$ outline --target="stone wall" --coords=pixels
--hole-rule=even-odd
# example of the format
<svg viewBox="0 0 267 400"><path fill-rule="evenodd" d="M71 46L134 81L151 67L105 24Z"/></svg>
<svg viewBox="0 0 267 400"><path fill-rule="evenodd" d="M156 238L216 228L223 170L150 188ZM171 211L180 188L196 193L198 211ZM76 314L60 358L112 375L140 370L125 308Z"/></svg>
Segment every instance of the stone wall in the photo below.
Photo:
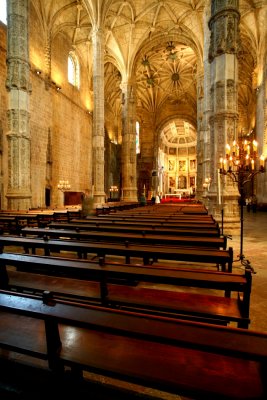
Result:
<svg viewBox="0 0 267 400"><path fill-rule="evenodd" d="M33 9L31 9L30 24L30 47L31 80L32 90L29 101L30 117L31 163L31 187L32 195L31 208L42 207L46 206L45 193L46 189L50 189L50 207L63 206L63 199L62 192L58 191L57 184L60 179L68 180L71 185L71 190L80 192L91 187L92 153L92 116L88 112L87 106L90 102L90 94L86 66L81 64L81 85L79 90L69 83L67 78L68 54L72 47L65 36L59 34L51 41L51 47L48 52L45 39L45 35L40 28L40 23L37 16L33 14ZM3 132L3 138L1 142L1 173L0 177L1 193L1 209L6 208L5 194L7 189L8 170L7 159L7 143L5 137L8 128L6 115L7 105L7 92L5 88L6 70L6 26L0 23L0 94L1 98L0 111L0 132ZM57 90L56 85L60 85L61 89ZM50 56L51 63L47 62Z"/></svg>
<svg viewBox="0 0 267 400"><path fill-rule="evenodd" d="M4 150L4 134L7 130L7 120L6 116L7 106L7 94L5 88L5 83L7 70L6 63L6 28L4 24L0 21L0 210L4 207L5 200L4 191L4 170L6 169L7 157Z"/></svg>

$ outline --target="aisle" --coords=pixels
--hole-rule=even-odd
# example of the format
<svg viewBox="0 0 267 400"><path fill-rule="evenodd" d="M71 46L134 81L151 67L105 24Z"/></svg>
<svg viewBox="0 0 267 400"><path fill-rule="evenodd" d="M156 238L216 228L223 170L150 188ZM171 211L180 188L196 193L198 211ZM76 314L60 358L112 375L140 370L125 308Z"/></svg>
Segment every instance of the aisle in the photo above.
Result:
<svg viewBox="0 0 267 400"><path fill-rule="evenodd" d="M247 260L249 260L256 273L252 277L253 281L252 284L251 307L250 312L251 320L250 329L254 329L267 332L267 263L266 265L267 257L267 212L248 213L244 208L244 229L243 252ZM240 251L240 236L234 236L232 240L228 240L228 245L234 247L234 255L238 255ZM233 271L240 267L240 262L233 263Z"/></svg>

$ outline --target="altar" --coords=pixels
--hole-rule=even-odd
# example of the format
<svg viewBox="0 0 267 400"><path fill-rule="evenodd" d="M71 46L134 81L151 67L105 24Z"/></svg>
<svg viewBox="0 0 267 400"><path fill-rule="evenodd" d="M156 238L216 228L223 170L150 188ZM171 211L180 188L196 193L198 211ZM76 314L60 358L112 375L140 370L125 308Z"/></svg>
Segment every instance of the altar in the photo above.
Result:
<svg viewBox="0 0 267 400"><path fill-rule="evenodd" d="M182 198L182 194L180 193L167 193L163 196L165 199L170 198L176 198L180 199Z"/></svg>
<svg viewBox="0 0 267 400"><path fill-rule="evenodd" d="M187 188L189 189L174 189L174 195L181 195L181 197L185 197L186 196L190 197L190 196L193 192L192 193L192 188Z"/></svg>
<svg viewBox="0 0 267 400"><path fill-rule="evenodd" d="M167 198L172 197L182 199L180 198L186 197L190 197L192 194L193 193L192 188L187 188L189 189L175 189L174 188L173 193L168 193L164 194L164 197Z"/></svg>

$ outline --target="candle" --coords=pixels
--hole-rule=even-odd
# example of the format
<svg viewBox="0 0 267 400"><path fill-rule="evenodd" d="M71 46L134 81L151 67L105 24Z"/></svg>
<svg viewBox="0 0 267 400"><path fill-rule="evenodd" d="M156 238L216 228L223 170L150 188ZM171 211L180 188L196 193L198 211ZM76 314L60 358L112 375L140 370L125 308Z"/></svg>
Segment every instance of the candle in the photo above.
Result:
<svg viewBox="0 0 267 400"><path fill-rule="evenodd" d="M236 142L234 139L233 144L233 156L235 154L236 150Z"/></svg>
<svg viewBox="0 0 267 400"><path fill-rule="evenodd" d="M220 161L220 167L222 170L223 166L223 159L221 156Z"/></svg>
<svg viewBox="0 0 267 400"><path fill-rule="evenodd" d="M249 164L249 155L247 154L245 158L246 158L246 166L250 165Z"/></svg>
<svg viewBox="0 0 267 400"><path fill-rule="evenodd" d="M228 144L226 144L226 155L229 155L230 153L230 145Z"/></svg>
<svg viewBox="0 0 267 400"><path fill-rule="evenodd" d="M254 159L251 159L251 167L253 171L254 169L255 166L254 165Z"/></svg>
<svg viewBox="0 0 267 400"><path fill-rule="evenodd" d="M257 149L258 144L256 140L253 140L252 145L253 143L253 151L255 151L256 153Z"/></svg>
<svg viewBox="0 0 267 400"><path fill-rule="evenodd" d="M265 159L264 160L264 155L261 155L260 158L260 166L263 167L264 167L264 163Z"/></svg>

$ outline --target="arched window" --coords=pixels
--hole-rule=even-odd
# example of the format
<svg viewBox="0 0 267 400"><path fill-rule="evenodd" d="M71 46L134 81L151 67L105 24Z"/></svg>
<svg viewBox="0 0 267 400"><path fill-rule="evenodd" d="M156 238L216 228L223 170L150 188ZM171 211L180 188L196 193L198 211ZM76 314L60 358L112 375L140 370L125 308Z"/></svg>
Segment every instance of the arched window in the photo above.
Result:
<svg viewBox="0 0 267 400"><path fill-rule="evenodd" d="M75 53L74 52L70 52L68 58L68 80L71 84L79 89L80 87L80 67L78 59Z"/></svg>
<svg viewBox="0 0 267 400"><path fill-rule="evenodd" d="M4 23L6 26L7 24L7 13L6 0L1 0L0 15L0 21Z"/></svg>

